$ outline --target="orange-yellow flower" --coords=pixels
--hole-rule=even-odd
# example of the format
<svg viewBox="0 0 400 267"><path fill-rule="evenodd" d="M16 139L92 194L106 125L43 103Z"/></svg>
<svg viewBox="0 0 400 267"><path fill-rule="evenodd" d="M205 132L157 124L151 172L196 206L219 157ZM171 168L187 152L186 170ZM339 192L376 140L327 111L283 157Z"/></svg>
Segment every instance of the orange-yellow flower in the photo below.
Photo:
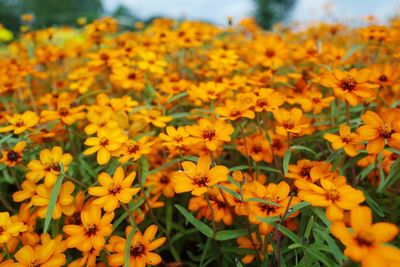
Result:
<svg viewBox="0 0 400 267"><path fill-rule="evenodd" d="M62 148L57 146L50 149L52 150L46 149L42 150L39 155L40 160L32 160L27 166L30 171L26 174L26 178L32 182L36 183L45 177L45 183L47 187L51 187L55 182L60 174L60 168L59 164L62 164L65 172L68 172L68 167L72 160L71 154L67 153L63 154Z"/></svg>
<svg viewBox="0 0 400 267"><path fill-rule="evenodd" d="M136 175L135 171L131 173L125 177L124 171L122 167L118 167L115 172L112 178L107 173L103 172L98 176L98 180L101 186L91 187L89 189L89 194L95 196L100 197L93 201L93 204L103 207L106 212L112 212L119 206L119 202L126 204L130 202L133 195L140 191L140 188L131 188Z"/></svg>
<svg viewBox="0 0 400 267"><path fill-rule="evenodd" d="M22 114L14 114L12 117L8 115L5 116L5 118L11 125L3 127L0 128L0 133L13 131L14 134L20 134L26 131L27 130L31 130L39 121L39 117L34 112L30 111L27 111Z"/></svg>
<svg viewBox="0 0 400 267"><path fill-rule="evenodd" d="M333 150L337 150L343 148L347 155L353 157L357 155L359 150L363 149L364 146L361 144L362 140L356 133L351 133L351 131L350 127L345 124L341 124L339 130L339 135L332 134L328 133L324 135L324 139L325 139L332 143Z"/></svg>
<svg viewBox="0 0 400 267"><path fill-rule="evenodd" d="M368 81L370 77L371 72L369 69L365 69L359 70L353 69L349 71L342 71L338 69L334 69L333 71L328 73L321 81L321 84L325 86L333 89L335 96L336 96L348 102L352 106L356 105L363 99L371 98L375 96L375 89L379 88L379 85L370 83Z"/></svg>
<svg viewBox="0 0 400 267"><path fill-rule="evenodd" d="M26 231L27 227L21 222L14 222L12 221L8 212L0 212L0 244L2 244L8 242L12 237L17 236L22 232Z"/></svg>
<svg viewBox="0 0 400 267"><path fill-rule="evenodd" d="M20 141L22 142L19 142L11 149L7 151L3 150L2 153L2 158L0 158L0 162L4 163L11 167L12 167L20 163L23 157L23 153L22 153L26 145L26 142L24 141Z"/></svg>
<svg viewBox="0 0 400 267"><path fill-rule="evenodd" d="M386 140L391 147L400 148L400 122L398 119L400 114L400 110L394 109L393 110L389 110L383 114L382 118L374 112L368 111L360 117L364 121L364 125L358 128L358 132L360 137L364 140L368 141L366 149L370 154L377 154L384 150Z"/></svg>
<svg viewBox="0 0 400 267"><path fill-rule="evenodd" d="M130 254L130 259L129 266L141 267L145 267L146 264L153 265L158 265L162 260L160 256L152 251L156 249L162 245L166 240L165 236L154 240L158 229L158 227L154 225L150 225L143 234L139 231L136 231L132 239L129 250ZM114 250L116 253L108 257L108 262L110 266L120 266L124 265L124 253L127 240L122 241L124 242L119 242L115 245ZM132 227L128 227L127 234L128 234L132 231Z"/></svg>
<svg viewBox="0 0 400 267"><path fill-rule="evenodd" d="M256 93L254 99L255 101L254 106L254 110L257 112L269 111L271 112L279 108L285 101L282 95L274 90L269 88L261 88L261 89L257 91L257 95Z"/></svg>
<svg viewBox="0 0 400 267"><path fill-rule="evenodd" d="M84 155L89 155L97 152L97 160L98 164L103 165L109 162L111 157L111 153L119 149L123 143L127 140L127 136L119 129L115 129L101 128L97 133L97 137L91 137L85 140L85 145L92 146L83 152Z"/></svg>
<svg viewBox="0 0 400 267"><path fill-rule="evenodd" d="M178 171L173 174L173 179L175 186L175 193L182 193L191 191L192 195L198 196L202 195L207 192L208 188L220 182L227 181L228 177L229 170L224 166L220 165L210 168L211 163L211 159L210 156L200 157L196 165L192 162L188 161L182 162L183 171Z"/></svg>
<svg viewBox="0 0 400 267"><path fill-rule="evenodd" d="M167 128L166 126L166 134L164 133L160 133L159 138L163 140L163 144L164 146L173 147L181 147L190 143L188 141L189 134L185 129L185 127L178 127L176 128L172 126L168 126Z"/></svg>
<svg viewBox="0 0 400 267"><path fill-rule="evenodd" d="M345 184L335 184L334 182L327 179L320 179L321 186L316 185L312 183L308 183L308 188L300 190L298 194L299 198L310 203L311 205L319 207L326 207L326 214L328 218L333 221L343 219L343 210L350 210L357 206L365 200L363 192L359 190L355 189L349 185Z"/></svg>
<svg viewBox="0 0 400 267"><path fill-rule="evenodd" d="M216 151L218 147L224 142L230 142L231 140L230 135L234 132L234 128L231 125L220 120L213 122L207 119L200 119L197 125L188 126L187 131L191 134L192 138L191 139L195 144L200 143L204 143L207 148L212 151Z"/></svg>
<svg viewBox="0 0 400 267"><path fill-rule="evenodd" d="M350 232L344 223L340 221L334 222L331 227L332 234L338 238L345 246L344 254L355 262L360 262L363 267L373 267L380 266L385 267L396 266L400 266L400 250L396 247L385 245L385 243L394 239L398 233L398 227L393 224L385 222L381 222L373 224L372 212L368 207L360 206L351 210L350 215L350 224L352 229Z"/></svg>
<svg viewBox="0 0 400 267"><path fill-rule="evenodd" d="M145 136L136 141L132 140L128 140L124 143L122 144L121 148L118 152L120 155L119 162L121 163L125 163L129 161L130 160L135 161L139 159L142 155L146 155L150 153L154 142L150 141L149 142L149 137Z"/></svg>
<svg viewBox="0 0 400 267"><path fill-rule="evenodd" d="M218 107L215 109L215 113L219 115L220 115L222 120L228 119L232 120L236 120L241 118L245 118L254 119L255 115L255 113L251 110L250 109L250 105L245 105L242 103L231 101L227 101L224 107Z"/></svg>
<svg viewBox="0 0 400 267"><path fill-rule="evenodd" d="M283 109L275 110L273 113L276 120L278 124L276 127L276 133L279 135L283 136L287 136L289 133L294 134L300 134L302 131L306 126L307 125L301 124L303 122L301 121L303 113L300 109L296 108L292 108L294 109L288 110Z"/></svg>
<svg viewBox="0 0 400 267"><path fill-rule="evenodd" d="M63 227L64 232L70 236L66 240L68 248L72 248L74 247L83 252L89 251L93 248L97 250L101 250L105 244L105 237L109 236L112 232L112 226L111 222L114 217L114 212L107 213L101 216L101 207L91 204L81 211L81 225L67 225Z"/></svg>

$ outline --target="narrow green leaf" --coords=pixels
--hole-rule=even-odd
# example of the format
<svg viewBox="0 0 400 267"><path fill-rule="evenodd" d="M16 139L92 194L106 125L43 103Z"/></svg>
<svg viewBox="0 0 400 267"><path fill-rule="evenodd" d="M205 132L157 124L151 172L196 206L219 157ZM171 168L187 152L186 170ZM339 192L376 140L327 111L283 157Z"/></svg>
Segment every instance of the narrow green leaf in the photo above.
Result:
<svg viewBox="0 0 400 267"><path fill-rule="evenodd" d="M346 61L352 56L359 50L363 49L366 46L362 45L355 45L351 47L342 58L341 61L341 62L345 62Z"/></svg>
<svg viewBox="0 0 400 267"><path fill-rule="evenodd" d="M357 180L361 181L362 180L366 177L367 177L368 174L375 169L375 163L373 163L369 165L360 172L357 176Z"/></svg>
<svg viewBox="0 0 400 267"><path fill-rule="evenodd" d="M384 213L380 205L376 202L375 201L368 193L365 189L361 187L358 187L356 188L362 191L363 191L364 195L366 199L366 201L368 205L378 216L383 217L384 217Z"/></svg>
<svg viewBox="0 0 400 267"><path fill-rule="evenodd" d="M188 117L189 116L193 116L193 114L191 113L186 112L182 112L182 113L169 114L166 116L169 116L173 118L173 119L184 118Z"/></svg>
<svg viewBox="0 0 400 267"><path fill-rule="evenodd" d="M156 168L149 171L149 174L154 174L170 166L171 166L176 163L180 161L178 160L180 159L176 158Z"/></svg>
<svg viewBox="0 0 400 267"><path fill-rule="evenodd" d="M136 231L134 228L129 234L125 243L124 256L124 267L129 267L130 265L130 249L132 240L134 235Z"/></svg>
<svg viewBox="0 0 400 267"><path fill-rule="evenodd" d="M149 173L149 162L147 158L143 156L141 158L142 171L141 174L141 184L144 185L146 181L147 177Z"/></svg>
<svg viewBox="0 0 400 267"><path fill-rule="evenodd" d="M253 168L256 169L261 170L269 172L282 173L280 170L267 166L257 165Z"/></svg>
<svg viewBox="0 0 400 267"><path fill-rule="evenodd" d="M256 218L259 220L272 226L274 226L277 221L280 221L280 218L278 216L266 217L261 217L257 216Z"/></svg>
<svg viewBox="0 0 400 267"><path fill-rule="evenodd" d="M311 149L307 147L298 145L291 146L292 149L299 150L303 150L311 153L315 156L313 157L317 157L317 153Z"/></svg>
<svg viewBox="0 0 400 267"><path fill-rule="evenodd" d="M331 223L327 218L325 214L320 208L312 207L311 209L314 214L327 226L330 227L331 225Z"/></svg>
<svg viewBox="0 0 400 267"><path fill-rule="evenodd" d="M187 96L188 94L187 92L184 92L177 94L167 100L167 103L170 103L174 101L183 97Z"/></svg>
<svg viewBox="0 0 400 267"><path fill-rule="evenodd" d="M291 154L292 153L290 149L286 150L286 151L284 155L283 162L283 169L285 176L288 172L288 167L290 162Z"/></svg>
<svg viewBox="0 0 400 267"><path fill-rule="evenodd" d="M240 229L238 230L222 230L217 232L215 236L215 239L220 241L224 241L234 239L238 237L243 236L248 234L248 231L245 229Z"/></svg>
<svg viewBox="0 0 400 267"><path fill-rule="evenodd" d="M181 214L185 217L188 222L189 222L197 229L202 233L208 237L212 238L213 236L213 230L207 225L195 217L183 207L177 204L173 205L178 209Z"/></svg>
<svg viewBox="0 0 400 267"><path fill-rule="evenodd" d="M45 219L43 233L47 233L49 227L53 216L54 210L59 194L62 184L63 180L65 176L63 164L59 163L60 170L60 174L55 183L51 192L49 203Z"/></svg>
<svg viewBox="0 0 400 267"><path fill-rule="evenodd" d="M280 224L277 224L277 227L280 232L281 232L291 240L296 243L302 243L300 238L294 233L287 228Z"/></svg>
<svg viewBox="0 0 400 267"><path fill-rule="evenodd" d="M217 184L216 186L222 190L236 198L236 199L241 200L241 198L240 194L239 194L236 192L222 185Z"/></svg>
<svg viewBox="0 0 400 267"><path fill-rule="evenodd" d="M5 136L1 139L0 140L0 145L7 141L9 139L14 135L11 134L9 134Z"/></svg>
<svg viewBox="0 0 400 267"><path fill-rule="evenodd" d="M393 184L400 178L400 158L399 158L391 165L389 173L385 179L381 179L380 183L378 187L377 192L380 193Z"/></svg>
<svg viewBox="0 0 400 267"><path fill-rule="evenodd" d="M245 170L249 168L247 165L239 165L241 166L237 166L230 168L229 169L230 172L239 171Z"/></svg>
<svg viewBox="0 0 400 267"><path fill-rule="evenodd" d="M306 250L312 257L313 259L314 257L314 262L320 262L324 264L323 266L332 267L338 266L337 263L336 263L329 258L324 254L320 252L316 249L312 249L310 248Z"/></svg>
<svg viewBox="0 0 400 267"><path fill-rule="evenodd" d="M287 213L285 217L286 218L297 211L298 211L303 208L310 206L311 205L307 202L301 202L288 209Z"/></svg>
<svg viewBox="0 0 400 267"><path fill-rule="evenodd" d="M314 224L314 216L311 216L308 222L305 230L304 237L308 240L310 236L311 231Z"/></svg>
<svg viewBox="0 0 400 267"><path fill-rule="evenodd" d="M265 204L279 207L280 206L279 204L275 202L269 201L263 199L257 198L253 197L255 198L248 198L244 200L247 202L257 202Z"/></svg>

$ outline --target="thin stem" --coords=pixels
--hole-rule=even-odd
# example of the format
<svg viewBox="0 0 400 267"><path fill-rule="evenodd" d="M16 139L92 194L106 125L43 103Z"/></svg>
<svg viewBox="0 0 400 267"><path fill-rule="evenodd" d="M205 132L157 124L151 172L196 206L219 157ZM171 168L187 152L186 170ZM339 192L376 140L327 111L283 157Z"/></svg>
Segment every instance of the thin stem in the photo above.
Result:
<svg viewBox="0 0 400 267"><path fill-rule="evenodd" d="M345 105L346 113L346 122L349 127L350 127L350 107L348 102L346 102L346 107Z"/></svg>

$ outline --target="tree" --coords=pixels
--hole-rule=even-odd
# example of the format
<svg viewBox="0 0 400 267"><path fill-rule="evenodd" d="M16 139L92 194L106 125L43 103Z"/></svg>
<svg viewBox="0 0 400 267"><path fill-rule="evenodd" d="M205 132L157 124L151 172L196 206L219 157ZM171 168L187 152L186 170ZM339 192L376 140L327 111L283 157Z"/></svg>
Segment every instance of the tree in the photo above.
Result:
<svg viewBox="0 0 400 267"><path fill-rule="evenodd" d="M281 21L285 19L294 6L296 0L255 0L256 6L255 18L258 24L265 29L270 29L276 23Z"/></svg>

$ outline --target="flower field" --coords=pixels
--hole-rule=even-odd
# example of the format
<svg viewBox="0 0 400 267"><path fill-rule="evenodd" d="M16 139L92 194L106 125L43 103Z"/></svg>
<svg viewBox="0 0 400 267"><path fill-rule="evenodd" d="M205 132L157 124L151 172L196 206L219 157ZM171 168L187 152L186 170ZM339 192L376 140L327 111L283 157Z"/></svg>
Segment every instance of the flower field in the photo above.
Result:
<svg viewBox="0 0 400 267"><path fill-rule="evenodd" d="M318 24L301 30L277 25L273 31L262 31L250 18L224 28L201 22L157 19L148 25L137 23L134 28L120 25L113 18L103 18L78 29L54 28L35 30L26 27L18 38L0 46L0 266L50 267L65 266L239 266L345 266L390 267L400 266L398 227L400 220L400 20L394 20L386 25L370 24L357 28L342 24Z"/></svg>

